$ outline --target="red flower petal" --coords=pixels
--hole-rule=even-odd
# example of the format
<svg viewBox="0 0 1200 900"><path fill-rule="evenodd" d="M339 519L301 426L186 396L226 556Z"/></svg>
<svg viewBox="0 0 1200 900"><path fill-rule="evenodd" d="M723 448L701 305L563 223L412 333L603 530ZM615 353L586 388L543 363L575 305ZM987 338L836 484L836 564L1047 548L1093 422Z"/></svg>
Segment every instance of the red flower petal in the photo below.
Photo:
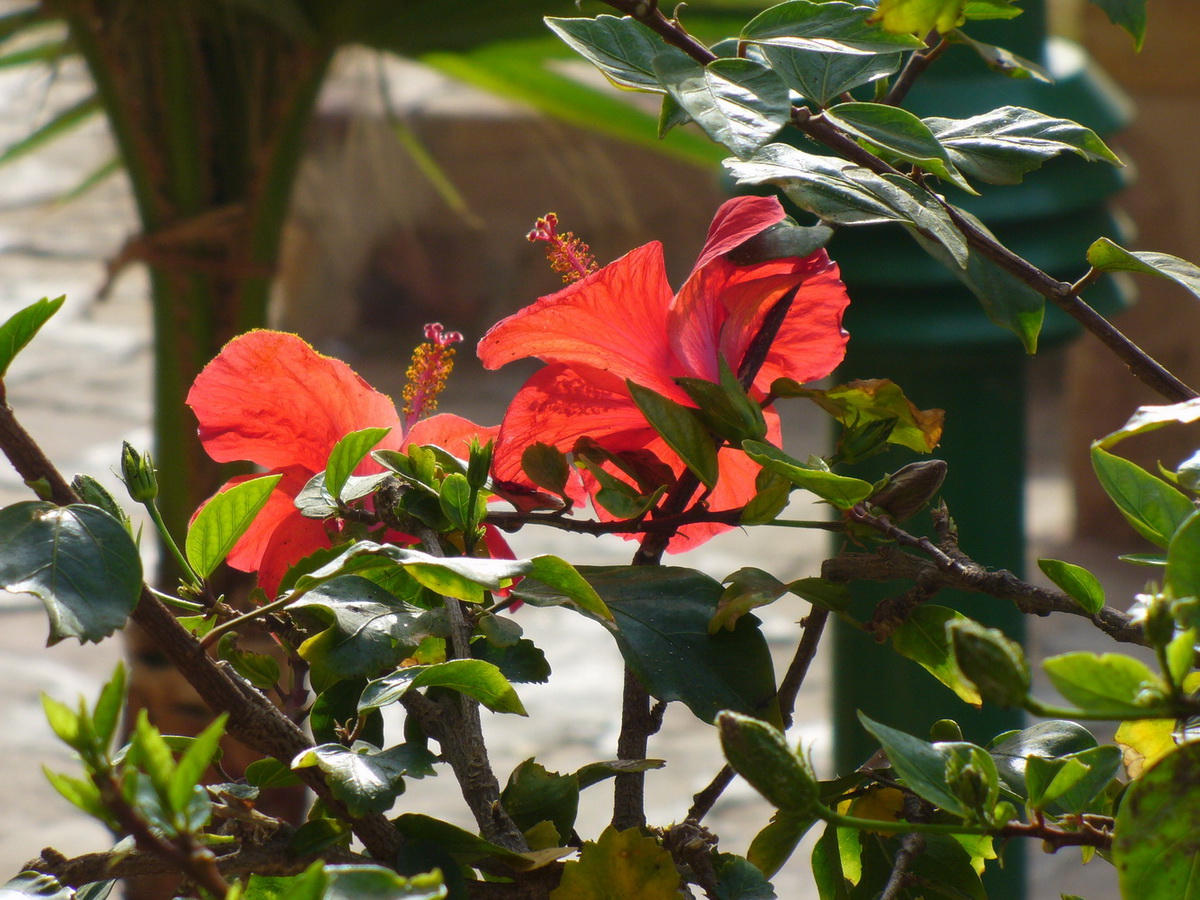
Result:
<svg viewBox="0 0 1200 900"><path fill-rule="evenodd" d="M332 546L324 524L321 520L307 518L301 515L298 510L293 509L293 513L282 520L276 528L256 570L258 583L270 599L278 594L280 584L288 569L300 560L318 550Z"/></svg>
<svg viewBox="0 0 1200 900"><path fill-rule="evenodd" d="M302 518L294 503L295 498L313 474L299 467L283 470L281 478L252 524L235 545L226 560L227 564L242 571L253 572L258 570L264 555L277 530L284 526L293 516ZM222 492L237 484L262 475L254 474L232 478L221 488Z"/></svg>
<svg viewBox="0 0 1200 900"><path fill-rule="evenodd" d="M462 417L451 414L439 414L418 422L410 430L405 439L405 445L435 445L462 459L468 459L470 442L474 438L482 445L498 436L499 426L484 427Z"/></svg>
<svg viewBox="0 0 1200 900"><path fill-rule="evenodd" d="M665 274L661 244L654 242L638 248L590 276L548 296L493 326L480 342L477 353L485 366L493 369L517 359L534 356L548 363L590 367L608 372L621 381L627 378L661 393L671 389L671 377L679 373L666 338L666 315L673 295Z"/></svg>
<svg viewBox="0 0 1200 900"><path fill-rule="evenodd" d="M301 466L313 472L322 470L335 443L349 432L369 427L393 427L393 431L381 446L400 446L400 422L391 400L371 387L341 361L320 355L296 335L258 330L233 339L199 375L186 398L200 422L200 438L210 456L218 462L249 460L267 468Z"/></svg>
<svg viewBox="0 0 1200 900"><path fill-rule="evenodd" d="M785 219L785 212L776 197L740 196L725 202L714 216L705 242L694 269L702 268L715 259L733 249L767 228Z"/></svg>

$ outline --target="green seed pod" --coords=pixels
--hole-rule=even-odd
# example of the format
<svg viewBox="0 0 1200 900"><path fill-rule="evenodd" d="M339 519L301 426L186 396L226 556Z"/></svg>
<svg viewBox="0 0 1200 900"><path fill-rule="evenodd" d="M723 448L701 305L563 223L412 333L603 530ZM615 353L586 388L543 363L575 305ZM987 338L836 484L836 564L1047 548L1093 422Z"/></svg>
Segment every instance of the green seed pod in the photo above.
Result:
<svg viewBox="0 0 1200 900"><path fill-rule="evenodd" d="M1006 637L999 630L988 628L970 619L957 619L947 623L947 628L958 668L966 679L974 684L985 701L1001 706L1022 706L1028 694L1031 682L1030 668L1021 647Z"/></svg>
<svg viewBox="0 0 1200 900"><path fill-rule="evenodd" d="M725 754L731 766L771 803L783 811L802 813L812 809L818 802L818 784L806 761L790 748L782 732L765 722L727 710L719 714L716 722Z"/></svg>
<svg viewBox="0 0 1200 900"><path fill-rule="evenodd" d="M122 471L123 479L130 496L135 502L142 503L152 502L157 496L158 487L156 474L150 454L147 452L140 456L128 442L124 442L122 450Z"/></svg>

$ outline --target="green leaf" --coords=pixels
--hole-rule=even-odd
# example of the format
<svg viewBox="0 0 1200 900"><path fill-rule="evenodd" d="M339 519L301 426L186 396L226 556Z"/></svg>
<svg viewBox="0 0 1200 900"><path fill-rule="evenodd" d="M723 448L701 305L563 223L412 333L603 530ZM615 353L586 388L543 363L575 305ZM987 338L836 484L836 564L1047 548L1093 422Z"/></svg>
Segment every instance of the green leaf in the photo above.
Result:
<svg viewBox="0 0 1200 900"><path fill-rule="evenodd" d="M68 887L64 887L50 875L29 871L19 874L0 886L0 900L16 900L21 897L33 897L45 900L74 900L75 892Z"/></svg>
<svg viewBox="0 0 1200 900"><path fill-rule="evenodd" d="M1089 161L1104 161L1116 166L1124 165L1092 130L1070 120L1051 117L1036 111L1019 107L1005 106L965 119L930 117L923 120L960 170L965 174L991 184L1019 184L1025 174L1038 168L1047 160L1065 152L1071 152Z"/></svg>
<svg viewBox="0 0 1200 900"><path fill-rule="evenodd" d="M1200 793L1192 789L1194 774L1200 766L1200 743L1188 743L1164 757L1131 784L1123 799L1116 817L1112 854L1122 895L1127 897L1170 898L1194 897L1200 889Z"/></svg>
<svg viewBox="0 0 1200 900"><path fill-rule="evenodd" d="M278 660L267 654L245 651L237 647L238 636L233 633L226 633L219 641L215 656L231 665L235 672L256 687L265 690L273 688L279 683L281 672Z"/></svg>
<svg viewBox="0 0 1200 900"><path fill-rule="evenodd" d="M1111 22L1127 31L1133 39L1137 51L1142 50L1147 24L1146 0L1091 0L1092 3L1100 7L1107 15Z"/></svg>
<svg viewBox="0 0 1200 900"><path fill-rule="evenodd" d="M329 879L324 870L325 862L319 859L301 874L292 876L271 876L251 874L247 880L244 894L237 900L324 900Z"/></svg>
<svg viewBox="0 0 1200 900"><path fill-rule="evenodd" d="M923 36L934 30L944 34L964 23L966 0L879 0L877 11L873 19L881 21L883 27L889 31L900 33L914 33Z"/></svg>
<svg viewBox="0 0 1200 900"><path fill-rule="evenodd" d="M1027 761L1031 756L1048 760L1097 747L1097 740L1088 730L1078 723L1062 720L1046 720L1020 731L1012 732L1001 741L990 747L989 751L996 763L999 775L1010 789L1022 797L1028 797L1026 778Z"/></svg>
<svg viewBox="0 0 1200 900"><path fill-rule="evenodd" d="M206 579L226 557L263 508L282 475L276 474L247 480L215 495L199 512L189 526L185 544L185 551L190 564L200 578Z"/></svg>
<svg viewBox="0 0 1200 900"><path fill-rule="evenodd" d="M1035 756L1029 758L1026 770L1030 804L1039 809L1047 810L1057 815L1082 813L1088 811L1088 805L1108 787L1121 767L1122 753L1117 746L1103 745L1048 760Z"/></svg>
<svg viewBox="0 0 1200 900"><path fill-rule="evenodd" d="M750 458L761 465L781 475L840 509L849 509L869 496L874 488L871 484L860 479L837 475L829 471L807 467L772 445L755 441L745 441L742 448Z"/></svg>
<svg viewBox="0 0 1200 900"><path fill-rule="evenodd" d="M789 591L788 586L763 570L753 567L743 567L722 580L727 586L721 596L717 609L708 626L709 634L715 633L723 628L732 631L740 617L753 609L772 603Z"/></svg>
<svg viewBox="0 0 1200 900"><path fill-rule="evenodd" d="M495 665L510 683L546 683L551 673L551 669L543 651L534 645L532 641L523 638L510 647L498 647L487 641L475 641L471 646L473 658L481 659Z"/></svg>
<svg viewBox="0 0 1200 900"><path fill-rule="evenodd" d="M340 498L342 490L355 469L372 449L390 432L392 428L376 427L352 432L340 439L331 451L325 471L325 489L332 498Z"/></svg>
<svg viewBox="0 0 1200 900"><path fill-rule="evenodd" d="M765 43L758 48L765 59L790 88L822 107L854 88L886 78L898 70L903 58L901 53L887 53L875 55L858 55L835 52L821 52L773 43Z"/></svg>
<svg viewBox="0 0 1200 900"><path fill-rule="evenodd" d="M591 763L582 767L575 773L581 790L621 774L629 774L648 771L663 768L666 764L664 760L656 759L639 759L637 760L610 760Z"/></svg>
<svg viewBox="0 0 1200 900"><path fill-rule="evenodd" d="M956 749L967 745L956 742L933 745L898 730L890 728L872 720L860 711L858 716L863 725L880 743L887 755L892 767L908 787L924 799L953 814L965 817L969 815L968 809L948 784L947 765Z"/></svg>
<svg viewBox="0 0 1200 900"><path fill-rule="evenodd" d="M169 806L174 809L186 809L195 788L218 752L228 714L222 713L191 742L178 761L168 786L168 796Z"/></svg>
<svg viewBox="0 0 1200 900"><path fill-rule="evenodd" d="M1035 353L1044 315L1045 300L1043 296L976 250L968 249L965 265L948 253L943 245L910 228L909 233L928 253L956 276L976 296L989 319L997 325L1013 332L1021 341L1026 353ZM985 234L992 236L991 231L972 215L960 208L955 208L957 213L972 223Z"/></svg>
<svg viewBox="0 0 1200 900"><path fill-rule="evenodd" d="M833 583L817 577L807 577L788 583L788 590L811 604L833 611L838 611L846 609L852 600L847 585Z"/></svg>
<svg viewBox="0 0 1200 900"><path fill-rule="evenodd" d="M546 821L551 821L562 842L570 839L578 811L580 784L577 775L563 775L549 771L532 759L527 759L513 770L501 795L501 803L523 833Z"/></svg>
<svg viewBox="0 0 1200 900"><path fill-rule="evenodd" d="M1108 449L1128 437L1149 432L1170 424L1189 424L1200 419L1200 397L1174 404L1146 406L1139 407L1123 426L1095 443L1095 446Z"/></svg>
<svg viewBox="0 0 1200 900"><path fill-rule="evenodd" d="M761 870L745 858L726 853L716 855L719 880L714 893L718 900L775 900L777 894Z"/></svg>
<svg viewBox="0 0 1200 900"><path fill-rule="evenodd" d="M696 414L712 433L728 441L735 446L747 439L762 440L768 431L761 406L747 395L722 355L719 359L720 384L697 378L676 378L676 382L697 405Z"/></svg>
<svg viewBox="0 0 1200 900"><path fill-rule="evenodd" d="M944 36L948 42L962 44L974 51L992 71L1013 79L1032 79L1048 84L1054 83L1054 78L1045 68L1004 48L976 40L960 31L956 31Z"/></svg>
<svg viewBox="0 0 1200 900"><path fill-rule="evenodd" d="M559 557L548 554L530 558L529 576L561 592L575 608L601 620L613 621L613 615L598 592L574 566Z"/></svg>
<svg viewBox="0 0 1200 900"><path fill-rule="evenodd" d="M1095 654L1083 652L1072 652L1043 660L1043 668L1054 686L1067 700L1081 709L1093 714L1119 718L1126 716L1143 716L1154 707L1154 698L1162 699L1162 682L1144 663L1131 657L1119 654Z"/></svg>
<svg viewBox="0 0 1200 900"><path fill-rule="evenodd" d="M771 391L782 397L807 397L846 427L857 427L871 422L890 420L894 422L886 442L906 447L920 453L930 452L939 444L943 431L944 411L939 409L919 410L906 396L900 386L888 379L874 379L856 380L824 390L805 387L790 379L778 379L772 384Z"/></svg>
<svg viewBox="0 0 1200 900"><path fill-rule="evenodd" d="M1109 453L1097 446L1093 446L1091 452L1092 463L1101 486L1134 529L1149 541L1163 548L1168 547L1171 538L1187 518L1193 514L1195 507L1182 492L1128 460Z"/></svg>
<svg viewBox="0 0 1200 900"><path fill-rule="evenodd" d="M1188 517L1171 538L1168 545L1167 564L1165 574L1165 584L1177 600L1187 597L1200 597L1200 511L1195 511Z"/></svg>
<svg viewBox="0 0 1200 900"><path fill-rule="evenodd" d="M475 699L494 712L527 715L516 692L494 664L478 659L453 659L440 664L410 666L368 683L359 702L360 713L382 708L400 700L409 690L422 687L441 687L459 692Z"/></svg>
<svg viewBox="0 0 1200 900"><path fill-rule="evenodd" d="M482 506L477 502L478 494L473 491L465 475L457 473L451 473L443 480L439 494L439 501L442 511L456 530L466 533L473 532L477 525L478 512L474 507Z"/></svg>
<svg viewBox="0 0 1200 900"><path fill-rule="evenodd" d="M1019 7L1012 5L1016 0L967 0L964 12L968 20L1010 19L1020 15L1022 11Z"/></svg>
<svg viewBox="0 0 1200 900"><path fill-rule="evenodd" d="M94 730L99 740L101 749L106 749L111 743L119 725L126 697L126 671L123 663L118 663L115 668L112 679L103 686L95 704L92 718Z"/></svg>
<svg viewBox="0 0 1200 900"><path fill-rule="evenodd" d="M666 48L665 42L644 25L627 16L618 18L610 15L600 15L595 18L545 18L546 25L577 53L589 61L616 84L643 91L663 92L664 88L653 68L653 59Z"/></svg>
<svg viewBox="0 0 1200 900"><path fill-rule="evenodd" d="M968 244L935 196L902 175L879 175L845 160L811 154L784 144L768 144L747 160L727 159L724 164L739 184L777 184L796 205L826 221L852 225L897 221L910 225L926 237L943 245L958 265L965 266L968 258Z"/></svg>
<svg viewBox="0 0 1200 900"><path fill-rule="evenodd" d="M1055 559L1039 558L1037 562L1039 569L1061 589L1075 600L1083 610L1093 615L1097 613L1104 607L1105 593L1102 585L1094 575L1083 567Z"/></svg>
<svg viewBox="0 0 1200 900"><path fill-rule="evenodd" d="M16 356L29 343L42 327L61 307L65 301L65 294L53 300L44 298L24 308L13 315L0 326L0 379L6 376L9 367Z"/></svg>
<svg viewBox="0 0 1200 900"><path fill-rule="evenodd" d="M769 879L779 871L792 855L804 836L818 820L815 816L777 811L772 817L770 823L761 830L753 839L747 852L747 858L754 865Z"/></svg>
<svg viewBox="0 0 1200 900"><path fill-rule="evenodd" d="M901 655L916 662L965 702L977 707L981 705L980 695L973 685L964 678L956 665L946 627L947 622L967 619L964 615L952 609L935 605L923 604L915 609L891 635L893 649Z"/></svg>
<svg viewBox="0 0 1200 900"><path fill-rule="evenodd" d="M38 597L46 607L50 623L50 645L68 637L97 642L122 627L138 601L142 588L142 567L137 548L127 530L115 518L97 507L78 505L59 507L45 501L25 501L0 510L0 585L12 593L29 593Z"/></svg>
<svg viewBox="0 0 1200 900"><path fill-rule="evenodd" d="M325 872L332 880L322 900L441 900L449 896L440 871L416 874L406 878L385 867L373 865L340 865L325 867Z"/></svg>
<svg viewBox="0 0 1200 900"><path fill-rule="evenodd" d="M751 20L742 30L740 37L743 42L793 47L804 51L855 55L878 54L893 54L906 50L923 48L925 42L911 35L894 33L869 21L872 11L864 6L833 0L792 0L769 8Z"/></svg>
<svg viewBox="0 0 1200 900"><path fill-rule="evenodd" d="M681 51L671 47L655 57L653 63L655 73L669 93L710 138L741 157L747 157L776 135L790 119L791 109L787 85L772 69L748 59L717 59L703 67Z"/></svg>
<svg viewBox="0 0 1200 900"><path fill-rule="evenodd" d="M0 166L13 162L33 152L84 123L101 110L101 104L97 95L91 95L58 112L47 122L7 147L0 155Z"/></svg>
<svg viewBox="0 0 1200 900"><path fill-rule="evenodd" d="M695 411L626 379L626 384L635 403L650 424L688 467L707 487L712 488L716 485L718 477L717 451L713 438L697 419Z"/></svg>
<svg viewBox="0 0 1200 900"><path fill-rule="evenodd" d="M281 761L273 758L267 758L253 761L246 767L244 776L249 784L262 789L299 785L303 783L300 778Z"/></svg>
<svg viewBox="0 0 1200 900"><path fill-rule="evenodd" d="M580 851L579 860L565 863L561 883L550 893L550 900L677 900L679 877L671 856L654 838L643 835L638 827L619 831L610 826L604 830L597 842L586 842Z"/></svg>
<svg viewBox="0 0 1200 900"><path fill-rule="evenodd" d="M949 153L925 123L912 113L898 107L877 103L849 102L836 105L826 111L825 116L832 122L879 151L882 157L890 161L900 160L919 167L973 194L978 194L961 175L951 160Z"/></svg>
<svg viewBox="0 0 1200 900"><path fill-rule="evenodd" d="M102 799L99 790L93 782L54 772L43 765L43 773L50 784L61 796L86 814L111 827L118 827L111 812ZM7 900L1 890L0 900Z"/></svg>
<svg viewBox="0 0 1200 900"><path fill-rule="evenodd" d="M1154 275L1174 282L1183 287L1195 296L1200 297L1200 267L1187 261L1168 254L1149 251L1128 251L1108 239L1101 237L1088 248L1087 257L1089 264L1104 271L1126 271Z"/></svg>
<svg viewBox="0 0 1200 900"><path fill-rule="evenodd" d="M768 469L762 469L756 477L755 484L757 493L743 509L739 522L743 525L767 524L774 521L788 506L791 493L796 487L791 480Z"/></svg>
<svg viewBox="0 0 1200 900"><path fill-rule="evenodd" d="M325 773L334 795L345 803L352 816L386 812L403 789L403 775L408 774L418 777L428 774L435 759L434 755L423 748L405 744L383 751L363 741L356 741L350 749L340 744L325 744L302 751L291 763L293 769L315 766Z"/></svg>
<svg viewBox="0 0 1200 900"><path fill-rule="evenodd" d="M580 572L606 602L616 622L601 620L611 631L625 660L653 696L664 701L681 700L701 721L712 722L719 710L730 709L780 724L770 654L755 616L741 616L732 632L723 630L711 635L707 631L723 591L722 584L702 573L680 567L580 567ZM532 605L556 605L562 602L560 594L527 581L515 593Z"/></svg>
<svg viewBox="0 0 1200 900"><path fill-rule="evenodd" d="M521 468L537 486L546 489L559 496L564 496L569 477L570 469L565 455L554 446L536 441L524 450L521 457Z"/></svg>

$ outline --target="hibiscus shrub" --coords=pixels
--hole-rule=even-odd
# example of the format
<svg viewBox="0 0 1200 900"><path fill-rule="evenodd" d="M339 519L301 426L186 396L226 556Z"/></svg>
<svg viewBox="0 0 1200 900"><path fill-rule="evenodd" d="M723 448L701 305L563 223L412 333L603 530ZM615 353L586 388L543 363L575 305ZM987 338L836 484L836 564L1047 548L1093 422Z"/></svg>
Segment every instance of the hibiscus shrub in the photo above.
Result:
<svg viewBox="0 0 1200 900"><path fill-rule="evenodd" d="M936 183L1011 183L1061 152L1117 163L1099 137L1076 123L1009 106L968 120L918 119L900 106L911 83L952 42L965 43L1011 75L1037 75L1034 65L965 37L973 19L1015 17L1017 0L882 0L861 4L791 0L755 16L734 39L705 45L646 0L608 0L623 16L549 19L550 28L618 85L663 96L663 128L691 122L735 154L725 167L741 184L774 186L817 222L799 224L774 197L737 197L720 207L690 276L674 291L655 242L602 267L549 215L531 233L568 284L495 325L477 345L486 368L533 356L542 362L494 426L434 412L461 336L431 324L413 358L401 410L345 366L290 335L258 330L232 340L197 378L188 397L205 448L217 462L252 464L198 510L179 546L157 517L154 462L127 445L120 466L131 499L145 506L184 577L168 591L146 585L128 514L93 478L65 481L4 404L0 408L0 446L40 498L0 510L0 584L41 597L50 616L50 640L99 641L135 621L189 680L217 717L199 736L165 736L143 715L119 728L125 677L120 668L91 704L44 701L51 727L78 755L83 774L47 773L60 794L122 838L112 851L68 859L49 849L0 891L6 896L103 898L117 878L166 871L181 877L181 895L232 898L599 898L761 900L805 833L820 824L812 871L821 897L977 897L1010 842L1034 838L1051 852L1072 846L1111 859L1124 895L1190 897L1200 850L1195 650L1200 618L1200 479L1196 458L1152 474L1112 451L1126 436L1200 418L1198 396L1096 315L1080 297L1104 270L1130 270L1169 278L1200 295L1200 269L1177 258L1094 242L1083 278L1063 284L1020 258L935 190ZM899 221L979 295L990 315L1032 347L1046 298L1076 316L1172 405L1144 408L1091 451L1101 483L1136 531L1160 550L1137 558L1161 575L1127 612L1109 607L1097 578L1070 562L1041 561L1057 589L1040 588L968 558L937 495L947 466L926 458L872 483L834 470L898 445L929 454L943 433L940 411L918 409L886 378L815 388L843 359L846 291L824 247L833 227ZM846 611L846 583L883 572L914 585L888 614L921 619L921 646L893 645L973 703L1022 708L1046 721L975 745L951 721L931 722L931 740L864 718L882 753L861 768L823 780L784 733L829 616L869 629ZM548 663L511 614L560 605L606 627L625 661L620 735L612 758L560 775L529 759L501 781L490 762L479 713L523 714L516 684L549 678ZM1077 615L1117 640L1151 648L1155 666L1124 654L1067 653L1043 664L1066 709L1030 696L1030 667L1019 644L957 612L928 604L943 588L964 589L1032 614ZM812 576L787 583L748 567L719 580L661 560L738 527L815 527L838 534L843 549ZM648 757L648 740L673 701L707 723L728 762L673 824L646 822L643 783L662 762ZM515 559L503 534L540 526L633 541L629 567L577 567L551 554ZM705 821L721 793L739 775L778 810L747 848L722 846ZM810 398L842 429L835 454L782 448L778 399ZM437 775L445 763L477 827L470 831L403 809L405 780ZM792 593L808 604L792 662L778 683L754 609ZM39 301L0 326L0 376L62 302ZM264 800L287 785L305 785L316 798L303 823L268 816ZM577 821L580 791L613 780L612 824ZM782 518L794 493L828 507L830 519L805 523ZM242 772L221 763L222 732L262 755ZM1100 3L1141 40L1144 2ZM1101 744L1078 720L1118 721L1117 745ZM823 155L771 141L789 124ZM263 655L240 641L265 630L279 651ZM932 537L901 524L930 509ZM873 84L872 103L845 96ZM222 566L248 574L242 591Z"/></svg>

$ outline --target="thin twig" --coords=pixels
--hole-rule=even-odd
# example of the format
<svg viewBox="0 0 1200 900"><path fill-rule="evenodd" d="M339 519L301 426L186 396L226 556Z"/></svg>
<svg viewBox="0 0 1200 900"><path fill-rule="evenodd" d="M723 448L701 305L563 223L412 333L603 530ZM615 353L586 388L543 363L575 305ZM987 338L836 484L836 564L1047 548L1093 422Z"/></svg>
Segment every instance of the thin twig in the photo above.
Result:
<svg viewBox="0 0 1200 900"><path fill-rule="evenodd" d="M928 68L933 62L947 50L951 43L942 37L937 44L924 50L912 53L900 74L892 85L882 103L899 107L916 81ZM938 35L934 31L934 38Z"/></svg>

